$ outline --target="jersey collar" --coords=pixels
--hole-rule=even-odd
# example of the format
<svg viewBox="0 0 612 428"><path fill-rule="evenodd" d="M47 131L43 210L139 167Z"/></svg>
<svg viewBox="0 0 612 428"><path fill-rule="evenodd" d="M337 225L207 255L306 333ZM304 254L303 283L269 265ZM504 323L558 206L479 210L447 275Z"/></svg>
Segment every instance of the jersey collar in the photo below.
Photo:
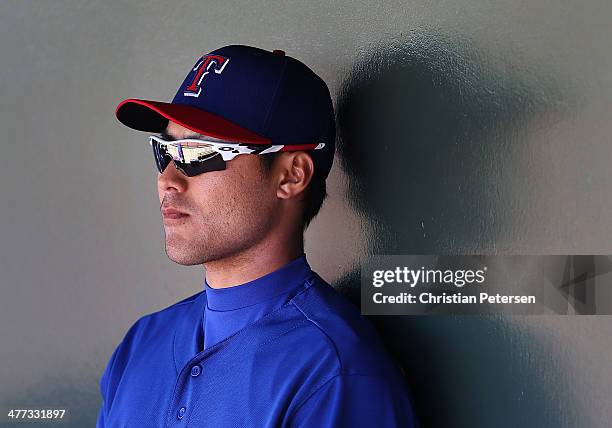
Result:
<svg viewBox="0 0 612 428"><path fill-rule="evenodd" d="M245 283L225 288L212 288L205 279L204 283L204 287L207 299L207 304L210 309L220 311L226 311L238 309L257 304L290 291L299 285L303 284L313 273L306 259L305 253L286 264L282 267L261 277Z"/></svg>

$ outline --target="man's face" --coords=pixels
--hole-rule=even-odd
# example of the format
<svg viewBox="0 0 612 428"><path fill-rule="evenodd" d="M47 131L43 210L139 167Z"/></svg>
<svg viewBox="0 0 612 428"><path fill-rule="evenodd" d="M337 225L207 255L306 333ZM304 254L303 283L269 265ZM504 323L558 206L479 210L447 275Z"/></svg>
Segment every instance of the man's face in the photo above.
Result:
<svg viewBox="0 0 612 428"><path fill-rule="evenodd" d="M257 155L239 155L227 163L226 170L208 172L192 177L187 177L177 170L171 161L162 174L158 174L158 192L162 210L170 207L189 215L177 219L163 218L165 231L166 253L170 259L182 265L194 265L216 260L236 254L261 241L270 230L275 220L274 216L277 200L275 187L265 173ZM165 131L176 139L189 137L195 135L192 131L171 121Z"/></svg>

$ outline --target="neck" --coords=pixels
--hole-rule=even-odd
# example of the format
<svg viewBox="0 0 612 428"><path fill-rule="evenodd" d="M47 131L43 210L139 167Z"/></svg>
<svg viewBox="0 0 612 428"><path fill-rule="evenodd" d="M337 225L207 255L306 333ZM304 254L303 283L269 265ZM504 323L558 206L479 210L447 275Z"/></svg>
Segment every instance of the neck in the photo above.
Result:
<svg viewBox="0 0 612 428"><path fill-rule="evenodd" d="M296 234L296 239L288 243L287 240L263 241L236 254L217 260L204 263L204 267L206 271L206 281L211 288L225 288L243 284L263 276L278 269L303 254L303 234Z"/></svg>

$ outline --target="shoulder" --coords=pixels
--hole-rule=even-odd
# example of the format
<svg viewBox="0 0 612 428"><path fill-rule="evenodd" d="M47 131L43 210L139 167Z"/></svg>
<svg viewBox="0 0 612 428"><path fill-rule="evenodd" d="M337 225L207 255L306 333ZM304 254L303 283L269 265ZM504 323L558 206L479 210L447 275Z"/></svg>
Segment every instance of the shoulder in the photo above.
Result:
<svg viewBox="0 0 612 428"><path fill-rule="evenodd" d="M198 301L204 294L203 290L190 296L171 305L154 312L143 315L136 322L136 324L145 324L149 325L159 323L163 323L174 320L179 320L184 315L191 311Z"/></svg>
<svg viewBox="0 0 612 428"><path fill-rule="evenodd" d="M201 291L171 305L154 312L146 314L137 319L128 330L122 342L130 341L136 339L141 339L145 336L154 336L174 328L181 321L191 312L195 309L198 301L205 292Z"/></svg>
<svg viewBox="0 0 612 428"><path fill-rule="evenodd" d="M291 302L299 312L299 316L303 318L302 324L304 328L296 330L296 334L307 335L303 343L308 343L310 348L320 353L323 350L332 355L337 362L337 374L356 374L387 375L396 376L399 368L389 354L386 349L381 338L369 320L360 314L359 309L319 276L315 274L310 286L293 298Z"/></svg>
<svg viewBox="0 0 612 428"><path fill-rule="evenodd" d="M115 359L125 363L132 358L134 354L146 348L165 346L170 346L176 329L180 327L182 323L186 323L199 310L197 307L200 303L205 292L201 291L164 308L154 312L146 314L140 317L129 327L121 341L116 347L107 365L107 369L111 369L115 365Z"/></svg>
<svg viewBox="0 0 612 428"><path fill-rule="evenodd" d="M293 324L301 326L291 331L291 344L284 353L279 349L283 359L293 366L303 363L307 368L309 382L303 382L303 392L296 395L295 403L291 407L290 414L291 426L374 426L378 424L386 426L415 426L410 393L399 366L387 351L381 338L369 320L362 315L357 307L316 274L310 285L292 299Z"/></svg>
<svg viewBox="0 0 612 428"><path fill-rule="evenodd" d="M174 332L181 322L186 322L192 313L198 310L197 306L201 301L204 294L202 290L171 305L154 312L146 314L137 319L127 330L122 339L115 348L107 364L106 371L110 371L118 364L125 364L142 344L157 345L171 340Z"/></svg>

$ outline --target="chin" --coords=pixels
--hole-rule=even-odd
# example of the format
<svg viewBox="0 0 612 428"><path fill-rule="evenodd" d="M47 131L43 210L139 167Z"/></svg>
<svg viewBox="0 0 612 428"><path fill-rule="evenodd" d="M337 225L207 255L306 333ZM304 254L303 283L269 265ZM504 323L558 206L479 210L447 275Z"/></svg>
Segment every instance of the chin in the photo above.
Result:
<svg viewBox="0 0 612 428"><path fill-rule="evenodd" d="M166 253L169 259L178 264L186 266L190 266L199 264L203 263L201 255L193 252L193 248L186 248L183 246L178 247L170 244L167 241L166 246Z"/></svg>

